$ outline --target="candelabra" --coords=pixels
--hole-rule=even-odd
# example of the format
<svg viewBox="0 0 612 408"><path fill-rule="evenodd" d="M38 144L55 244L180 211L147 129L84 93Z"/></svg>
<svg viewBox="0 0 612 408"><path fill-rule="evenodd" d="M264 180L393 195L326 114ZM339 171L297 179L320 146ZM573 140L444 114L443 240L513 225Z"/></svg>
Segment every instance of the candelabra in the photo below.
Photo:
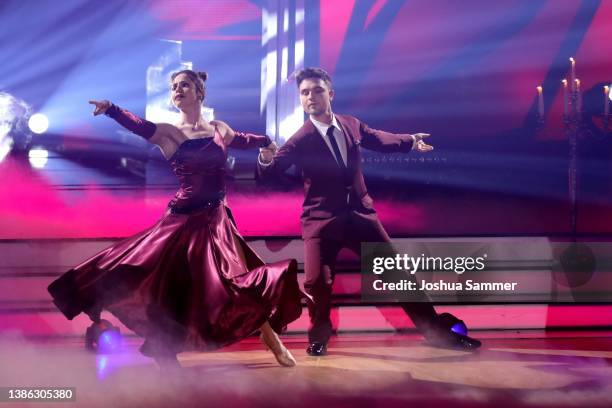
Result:
<svg viewBox="0 0 612 408"><path fill-rule="evenodd" d="M575 237L577 232L577 148L578 140L587 136L591 132L584 118L581 87L581 83L580 79L576 78L576 62L574 58L570 58L570 82L566 79L562 79L563 99L563 109L564 107L563 119L564 131L569 143L568 183L570 210L570 225L572 236ZM609 86L604 86L604 107L602 117L603 134L608 134L610 123L609 102L610 94L610 90ZM537 128L540 129L544 127L544 114L543 91L542 86L537 86L538 103Z"/></svg>
<svg viewBox="0 0 612 408"><path fill-rule="evenodd" d="M581 97L579 88L575 88L571 91L569 100L564 110L563 121L565 134L569 142L568 184L569 190L570 212L570 224L572 236L575 236L577 231L577 143L579 136L586 131L582 115L581 103L580 99Z"/></svg>

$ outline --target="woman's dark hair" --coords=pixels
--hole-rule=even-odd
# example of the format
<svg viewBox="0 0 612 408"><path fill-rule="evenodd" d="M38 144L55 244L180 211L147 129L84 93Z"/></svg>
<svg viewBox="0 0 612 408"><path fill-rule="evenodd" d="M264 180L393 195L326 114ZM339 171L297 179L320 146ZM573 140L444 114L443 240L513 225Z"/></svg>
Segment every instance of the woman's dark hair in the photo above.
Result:
<svg viewBox="0 0 612 408"><path fill-rule="evenodd" d="M199 92L202 97L202 102L205 94L205 83L208 77L207 73L203 71L195 71L187 69L176 72L172 73L171 78L172 82L178 75L183 74L187 75L190 80L195 84L197 94Z"/></svg>

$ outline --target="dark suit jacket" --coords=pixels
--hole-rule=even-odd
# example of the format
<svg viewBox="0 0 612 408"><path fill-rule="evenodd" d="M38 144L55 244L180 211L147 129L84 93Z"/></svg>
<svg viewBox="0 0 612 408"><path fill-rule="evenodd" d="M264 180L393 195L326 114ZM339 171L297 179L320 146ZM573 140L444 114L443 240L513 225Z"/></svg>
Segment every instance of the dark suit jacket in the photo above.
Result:
<svg viewBox="0 0 612 408"><path fill-rule="evenodd" d="M340 238L343 222L351 216L358 216L362 221L379 223L365 184L361 168L361 156L360 147L382 152L408 152L412 149L413 139L407 134L395 134L373 129L352 116L335 114L347 140L347 160L348 176L344 174L324 140L311 121L307 120L304 124L277 152L271 165L258 167L259 177L268 177L284 173L290 166L295 165L302 170L305 195L301 220L303 238Z"/></svg>

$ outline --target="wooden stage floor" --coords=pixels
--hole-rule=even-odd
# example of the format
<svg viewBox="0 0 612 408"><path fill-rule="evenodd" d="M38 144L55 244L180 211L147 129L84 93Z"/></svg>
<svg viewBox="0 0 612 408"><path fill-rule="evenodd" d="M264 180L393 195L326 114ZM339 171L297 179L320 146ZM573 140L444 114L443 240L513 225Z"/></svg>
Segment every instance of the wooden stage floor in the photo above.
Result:
<svg viewBox="0 0 612 408"><path fill-rule="evenodd" d="M541 332L492 331L476 333L485 345L476 354L428 347L417 334L344 334L331 339L328 356L317 358L306 356L304 335L284 336L284 341L299 362L296 368L281 368L254 336L228 348L206 353L183 353L178 357L183 368L178 372L161 372L151 360L138 354L139 339L127 338L121 352L109 355L95 355L83 350L82 339L38 340L0 337L0 386L76 386L77 401L60 405L74 407L168 407L173 406L240 407L390 407L426 405L436 407L572 407L612 406L612 331ZM34 402L28 404L0 403L0 406L41 406Z"/></svg>

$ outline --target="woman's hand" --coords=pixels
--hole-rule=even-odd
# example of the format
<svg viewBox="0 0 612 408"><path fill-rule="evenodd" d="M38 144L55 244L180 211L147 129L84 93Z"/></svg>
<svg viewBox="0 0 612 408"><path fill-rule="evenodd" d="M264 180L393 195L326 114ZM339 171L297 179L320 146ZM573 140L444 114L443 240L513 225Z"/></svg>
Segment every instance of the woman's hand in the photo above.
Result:
<svg viewBox="0 0 612 408"><path fill-rule="evenodd" d="M414 140L415 145L415 149L419 152L423 153L431 151L434 149L433 147L422 140L430 136L430 134L424 133L416 133L412 135Z"/></svg>
<svg viewBox="0 0 612 408"><path fill-rule="evenodd" d="M270 163L273 159L275 154L278 149L278 147L275 142L272 142L271 144L264 148L260 148L260 154L261 158L264 163Z"/></svg>
<svg viewBox="0 0 612 408"><path fill-rule="evenodd" d="M111 105L111 102L107 100L95 101L97 100L91 100L87 102L90 104L95 105L95 110L94 108L93 115L96 116L102 114L104 114Z"/></svg>

